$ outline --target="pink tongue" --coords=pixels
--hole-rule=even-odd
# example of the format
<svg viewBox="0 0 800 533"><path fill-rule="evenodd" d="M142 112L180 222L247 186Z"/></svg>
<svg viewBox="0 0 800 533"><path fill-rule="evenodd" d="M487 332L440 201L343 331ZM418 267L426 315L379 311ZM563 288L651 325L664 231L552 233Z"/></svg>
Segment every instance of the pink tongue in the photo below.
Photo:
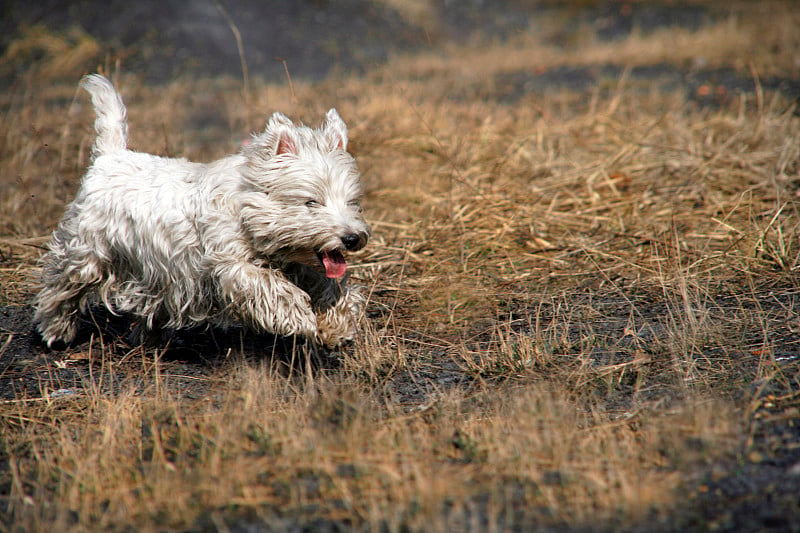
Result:
<svg viewBox="0 0 800 533"><path fill-rule="evenodd" d="M345 275L347 267L346 261L341 253L337 251L330 252L322 252L322 261L328 278L340 278Z"/></svg>

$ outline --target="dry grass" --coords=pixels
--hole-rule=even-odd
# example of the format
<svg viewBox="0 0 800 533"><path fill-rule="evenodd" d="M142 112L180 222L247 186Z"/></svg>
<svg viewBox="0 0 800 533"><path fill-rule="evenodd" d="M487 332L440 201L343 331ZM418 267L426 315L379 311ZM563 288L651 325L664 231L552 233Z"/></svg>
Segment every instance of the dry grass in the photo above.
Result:
<svg viewBox="0 0 800 533"><path fill-rule="evenodd" d="M145 529L181 527L194 523L219 526L237 510L249 518L275 523L296 513L374 528L427 530L504 523L533 509L549 510L540 519L542 524L578 524L614 518L619 505L631 519L671 504L671 490L680 480L680 471L707 460L708 450L728 449L735 439L735 422L729 419L730 410L714 402L696 402L653 418L643 412L612 420L600 407L585 408L560 391L526 385L498 388L468 395L454 391L411 413L396 412L389 399L347 377L319 378L311 389L293 386L258 365L238 364L224 380L217 398L192 402L155 390L124 390L113 397L97 395L39 406L33 414L26 405L7 413L6 423L26 449L12 449L11 506L22 530L67 529L76 522L99 529L117 529L129 523ZM695 452L684 453L687 439L695 442ZM23 454L36 461L21 461Z"/></svg>
<svg viewBox="0 0 800 533"><path fill-rule="evenodd" d="M752 13L691 34L676 29L602 45L585 35L568 48L555 49L534 33L509 44L396 59L364 78L344 78L311 86L256 83L246 106L235 80L178 81L154 90L125 73L118 80L128 104L133 146L140 150L207 161L229 152L275 108L313 123L334 104L351 127L351 147L360 162L367 190L366 213L376 236L354 265L354 274L373 294L362 339L342 354L339 366L285 372L266 355L259 362L234 353L190 376L156 349L133 348L122 357L96 340L86 353L49 354L44 374L77 367L85 378L74 396L53 398L54 380L42 379L41 393L0 404L0 525L9 530L221 529L263 522L278 530L296 526L419 531L528 529L542 526L612 528L668 519L713 468L759 449L755 430L768 400L787 412L798 407L798 317L800 125L794 105L776 92L741 93L714 107L696 106L685 92L649 89L626 78L609 80L588 95L561 91L521 95L513 104L493 97L500 74L600 62L628 66L672 61L684 65L701 46L707 63L763 73L791 72L796 41L797 11L778 2L777 29L764 37L760 3ZM23 305L35 290L36 259L87 163L92 117L85 95L76 94L74 81L39 84L56 75L42 67L2 98L0 229L0 304ZM87 40L73 36L73 56L86 51ZM25 332L1 332L0 358L14 335ZM64 46L39 35L39 46Z"/></svg>

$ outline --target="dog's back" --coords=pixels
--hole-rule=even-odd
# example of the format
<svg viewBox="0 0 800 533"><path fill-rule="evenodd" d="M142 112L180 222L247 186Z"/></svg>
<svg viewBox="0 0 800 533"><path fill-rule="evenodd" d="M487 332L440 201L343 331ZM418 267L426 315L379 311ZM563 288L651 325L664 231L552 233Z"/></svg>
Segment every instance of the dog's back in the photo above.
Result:
<svg viewBox="0 0 800 533"><path fill-rule="evenodd" d="M102 155L127 148L128 129L127 124L127 110L119 94L109 80L98 74L84 76L80 85L90 94L97 117L95 123L95 129L98 134L92 149L94 159Z"/></svg>

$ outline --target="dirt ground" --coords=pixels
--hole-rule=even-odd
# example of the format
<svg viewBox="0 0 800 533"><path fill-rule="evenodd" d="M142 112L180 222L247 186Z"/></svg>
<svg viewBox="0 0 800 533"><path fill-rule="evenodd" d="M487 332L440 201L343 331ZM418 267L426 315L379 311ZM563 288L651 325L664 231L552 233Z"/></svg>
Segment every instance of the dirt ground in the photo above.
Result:
<svg viewBox="0 0 800 533"><path fill-rule="evenodd" d="M287 68L295 82L326 84L351 75L371 76L393 58L423 52L444 57L455 47L512 41L540 16L561 22L548 32L548 45L559 48L580 39L588 26L602 43L622 42L632 34L677 29L692 31L727 20L733 11L702 2L437 2L426 12L415 11L416 2L285 2L268 8L258 1L164 2L12 2L6 6L0 30L0 56L26 28L44 27L78 41L89 34L105 52L94 56L112 70L120 57L126 70L141 76L143 85L158 86L179 78L242 77L242 65L229 22L219 9L226 9L243 41L248 76L269 81L286 80ZM742 358L737 367L742 374L763 375L759 354L768 341L777 378L754 380L743 387L738 377L713 389L728 400L748 405L750 426L735 447L736 453L716 456L713 450L699 449L707 460L683 483L681 504L667 515L657 513L633 523L624 521L582 525L530 518L525 484L514 479L501 483L511 503L498 527L521 532L544 525L549 530L701 531L800 531L800 288L796 264L781 272L730 277L703 296L706 322L720 325L720 336L736 320L749 325L735 328L740 351L722 354L711 341L696 364L714 366L717 358ZM597 276L583 281L546 281L547 291L530 279L507 284L501 306L461 328L410 327L421 319L408 316L409 327L397 335L406 358L421 361L387 373L383 391L399 409L419 409L452 390L468 392L496 381L501 388L514 380L499 370L479 371L457 363L452 354L456 343L483 354L497 342L496 323L511 324L514 336L536 336L537 326L569 319L554 353L580 355L580 368L637 368L642 354L660 353L672 340L668 320L675 302L633 279ZM112 395L133 382L145 389L151 377L142 375L141 351L128 337L135 324L96 307L85 321L80 338L68 347L45 349L33 328L30 301L34 287L28 281L0 292L0 396L5 410L26 399L80 396L89 383L101 383L102 392ZM789 103L800 101L800 51L793 70L773 69L759 77L741 66L668 61L637 65L602 63L547 68L539 72L523 69L464 79L448 92L453 102L486 101L505 106L523 105L533 93L571 91L586 99L610 96L616 87L607 80L626 79L635 95L682 90L692 110L710 111L734 104L738 95L779 94ZM295 371L291 340L239 331L177 331L152 341L170 388L183 398L200 399L214 394L214 383L232 364L263 359L267 353L287 375ZM664 410L685 400L679 387L654 379L641 389L637 374L624 371L602 396L609 412L634 412L641 403ZM12 92L27 75L76 80L86 65L69 63L47 73L31 55L19 54L0 66L0 86ZM9 276L31 264L18 242L30 238L24 249L40 251L46 232L14 234L10 220L0 241L0 267ZM407 312L392 283L374 287L366 320L374 326ZM302 509L286 515L277 530L343 531L353 523ZM229 137L227 124L199 100L191 121L208 141ZM492 497L476 493L468 507L476 516L459 519L477 531ZM225 520L230 531L259 531L264 525L235 509ZM340 372L344 349L314 358L313 371ZM12 481L10 457L0 454L0 492L10 493ZM0 528L15 531L10 503L0 500ZM563 483L557 469L541 480L543 485ZM195 524L195 530L221 529L216 522ZM115 361L113 372L96 362L98 357ZM548 293L562 296L538 302L531 295ZM561 253L544 241L541 254ZM601 378L585 386L602 390L606 383ZM454 447L462 451L469 446L454 438ZM412 251L425 257L424 243ZM795 173L792 187L799 190L800 178ZM639 239L619 232L618 239Z"/></svg>

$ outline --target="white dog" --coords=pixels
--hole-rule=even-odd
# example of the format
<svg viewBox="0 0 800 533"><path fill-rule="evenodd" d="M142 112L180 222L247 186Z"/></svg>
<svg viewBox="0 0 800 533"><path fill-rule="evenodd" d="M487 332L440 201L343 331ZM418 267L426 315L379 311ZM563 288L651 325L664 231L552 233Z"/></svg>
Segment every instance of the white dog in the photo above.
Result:
<svg viewBox="0 0 800 533"><path fill-rule="evenodd" d="M70 342L75 337L80 316L91 303L101 303L112 312L126 312L140 317L146 329L161 327L173 329L209 324L224 327L239 323L257 331L300 336L330 347L351 339L364 298L347 285L345 251L360 250L367 242L370 232L360 210L360 175L347 147L347 127L333 108L319 129L297 126L279 112L271 117L265 130L237 153L206 165L127 150L126 108L110 81L97 74L83 78L82 85L91 95L97 116L93 161L73 202L69 205L43 257L43 287L35 301L37 326L48 346L57 341Z"/></svg>

